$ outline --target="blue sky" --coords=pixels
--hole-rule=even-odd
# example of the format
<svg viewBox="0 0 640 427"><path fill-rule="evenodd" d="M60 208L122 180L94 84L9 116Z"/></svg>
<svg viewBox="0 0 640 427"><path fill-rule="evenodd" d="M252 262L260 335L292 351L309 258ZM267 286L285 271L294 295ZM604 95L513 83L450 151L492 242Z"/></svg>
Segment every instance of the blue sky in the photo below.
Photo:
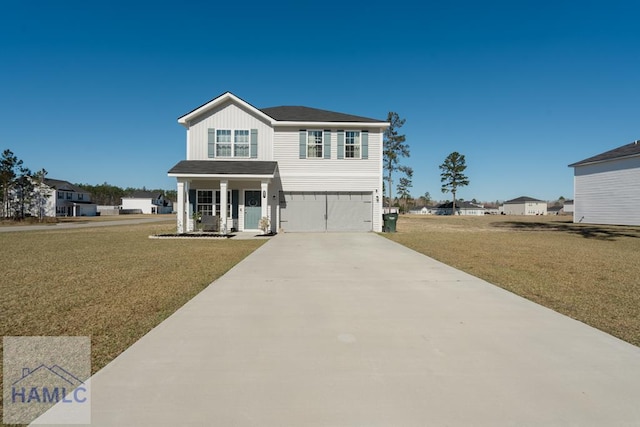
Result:
<svg viewBox="0 0 640 427"><path fill-rule="evenodd" d="M442 193L438 166L452 150L466 155L470 185L457 194L464 199L505 200L523 195L549 200L573 195L573 174L569 164L640 138L640 34L637 30L640 3L632 1L538 1L306 2L159 2L112 1L6 2L0 7L0 149L9 148L33 170L44 167L52 178L91 184L108 183L120 186L175 189L175 182L165 172L185 156L185 132L176 118L227 90L259 108L283 105L302 105L382 119L392 110L407 120L403 129L412 153L405 163L414 168L414 197L428 191L436 201L450 196Z"/></svg>

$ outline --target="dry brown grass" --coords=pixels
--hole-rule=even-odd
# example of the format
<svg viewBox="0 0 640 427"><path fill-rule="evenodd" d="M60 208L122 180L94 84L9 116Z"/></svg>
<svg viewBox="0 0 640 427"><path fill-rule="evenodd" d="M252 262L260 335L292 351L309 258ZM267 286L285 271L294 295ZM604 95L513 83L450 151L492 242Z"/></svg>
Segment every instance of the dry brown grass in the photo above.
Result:
<svg viewBox="0 0 640 427"><path fill-rule="evenodd" d="M182 240L148 239L149 234L175 231L175 224L153 224L68 230L0 233L0 336L68 335L90 336L92 343L92 373L98 370L216 279L265 242L264 240Z"/></svg>
<svg viewBox="0 0 640 427"><path fill-rule="evenodd" d="M452 217L408 215L399 217L396 234L385 233L384 236L431 257L618 337L635 345L640 345L640 227L573 224L569 216L530 217L518 216Z"/></svg>

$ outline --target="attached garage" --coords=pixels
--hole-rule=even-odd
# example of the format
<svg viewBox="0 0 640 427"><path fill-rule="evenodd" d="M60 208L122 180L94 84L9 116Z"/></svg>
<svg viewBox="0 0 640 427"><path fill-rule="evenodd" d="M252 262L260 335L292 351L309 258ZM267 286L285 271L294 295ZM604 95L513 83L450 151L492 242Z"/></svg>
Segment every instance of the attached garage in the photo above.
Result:
<svg viewBox="0 0 640 427"><path fill-rule="evenodd" d="M372 193L362 192L280 192L280 227L286 232L329 232L342 231L357 232L372 231L372 220L373 212Z"/></svg>

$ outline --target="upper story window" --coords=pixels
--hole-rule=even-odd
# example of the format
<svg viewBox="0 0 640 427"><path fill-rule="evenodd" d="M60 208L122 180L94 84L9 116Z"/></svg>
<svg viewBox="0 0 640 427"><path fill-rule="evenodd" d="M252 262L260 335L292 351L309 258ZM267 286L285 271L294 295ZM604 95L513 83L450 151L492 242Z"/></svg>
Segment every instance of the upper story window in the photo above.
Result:
<svg viewBox="0 0 640 427"><path fill-rule="evenodd" d="M67 192L66 194L66 198L67 200L71 200L72 198L72 194L71 192Z"/></svg>
<svg viewBox="0 0 640 427"><path fill-rule="evenodd" d="M250 157L250 130L240 130L218 129L216 131L216 142L215 153L216 157L237 157L246 158Z"/></svg>
<svg viewBox="0 0 640 427"><path fill-rule="evenodd" d="M323 158L323 132L319 130L310 130L307 134L307 158Z"/></svg>
<svg viewBox="0 0 640 427"><path fill-rule="evenodd" d="M249 130L234 130L234 157L249 157L250 153L250 137Z"/></svg>
<svg viewBox="0 0 640 427"><path fill-rule="evenodd" d="M83 200L84 196L82 193L78 193L77 198L79 200Z"/></svg>
<svg viewBox="0 0 640 427"><path fill-rule="evenodd" d="M57 192L58 196L58 199L64 199L64 192L60 191Z"/></svg>
<svg viewBox="0 0 640 427"><path fill-rule="evenodd" d="M349 158L358 159L361 157L361 146L360 131L345 131L345 158Z"/></svg>
<svg viewBox="0 0 640 427"><path fill-rule="evenodd" d="M216 157L231 157L231 130L225 130L217 129L216 132Z"/></svg>

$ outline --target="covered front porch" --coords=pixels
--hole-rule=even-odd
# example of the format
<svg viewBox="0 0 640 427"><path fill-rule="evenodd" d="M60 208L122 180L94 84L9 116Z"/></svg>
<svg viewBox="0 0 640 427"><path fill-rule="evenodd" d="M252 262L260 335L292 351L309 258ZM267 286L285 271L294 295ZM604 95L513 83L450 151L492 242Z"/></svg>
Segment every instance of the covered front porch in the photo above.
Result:
<svg viewBox="0 0 640 427"><path fill-rule="evenodd" d="M216 231L225 234L235 231L261 231L261 219L268 218L268 231L275 232L277 227L277 195L280 187L276 162L252 161L234 161L207 160L203 161L181 161L169 171L169 176L177 177L177 232L182 233L196 231L199 226L199 219L204 223L215 222Z"/></svg>

